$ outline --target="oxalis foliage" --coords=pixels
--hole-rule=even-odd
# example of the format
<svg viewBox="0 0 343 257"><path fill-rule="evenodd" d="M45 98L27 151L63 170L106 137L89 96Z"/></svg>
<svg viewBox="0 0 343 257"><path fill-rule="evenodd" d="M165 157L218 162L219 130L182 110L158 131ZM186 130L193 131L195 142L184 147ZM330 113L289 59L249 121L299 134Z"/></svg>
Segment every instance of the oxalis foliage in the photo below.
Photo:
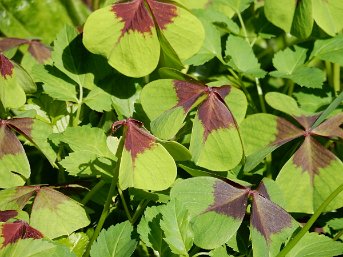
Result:
<svg viewBox="0 0 343 257"><path fill-rule="evenodd" d="M343 63L343 0L262 0L131 0L127 1L99 0L48 1L0 0L0 256L9 257L44 256L74 257L183 256L314 257L343 255L343 169L342 90L341 67Z"/></svg>

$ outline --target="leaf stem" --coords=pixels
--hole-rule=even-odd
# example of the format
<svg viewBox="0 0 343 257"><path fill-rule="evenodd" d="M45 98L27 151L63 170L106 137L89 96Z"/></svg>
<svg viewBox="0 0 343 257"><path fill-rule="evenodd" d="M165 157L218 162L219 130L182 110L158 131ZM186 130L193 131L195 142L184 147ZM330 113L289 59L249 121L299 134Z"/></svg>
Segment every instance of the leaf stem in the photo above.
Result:
<svg viewBox="0 0 343 257"><path fill-rule="evenodd" d="M118 160L115 167L113 176L110 188L108 193L107 198L105 203L99 220L95 230L87 246L87 248L83 256L88 257L90 253L91 246L98 236L100 232L109 213L110 207L112 200L112 198L116 190L119 174L120 162L124 144L124 140L122 139L119 144L117 150L116 155Z"/></svg>
<svg viewBox="0 0 343 257"><path fill-rule="evenodd" d="M288 80L288 84L287 82L288 86L288 95L291 96L292 96L294 89L295 84L294 83L292 80Z"/></svg>
<svg viewBox="0 0 343 257"><path fill-rule="evenodd" d="M129 209L126 203L126 201L121 189L119 188L118 187L118 192L124 208L125 212L127 217L130 222L131 224L132 222L132 217L130 213Z"/></svg>
<svg viewBox="0 0 343 257"><path fill-rule="evenodd" d="M83 205L87 204L89 200L93 197L93 195L99 191L106 183L104 180L100 180L85 196L82 200L81 203Z"/></svg>
<svg viewBox="0 0 343 257"><path fill-rule="evenodd" d="M200 252L196 254L191 257L204 256L210 256L210 253L208 252Z"/></svg>
<svg viewBox="0 0 343 257"><path fill-rule="evenodd" d="M149 202L149 200L141 200L141 201L138 206L133 216L132 215L132 219L131 223L134 224L142 214L147 206Z"/></svg>
<svg viewBox="0 0 343 257"><path fill-rule="evenodd" d="M333 66L333 86L335 93L336 97L337 96L339 91L340 91L340 65L336 63L334 63Z"/></svg>
<svg viewBox="0 0 343 257"><path fill-rule="evenodd" d="M343 184L342 184L326 198L326 199L319 207L305 225L296 235L293 239L291 239L287 245L285 247L277 256L278 257L282 257L287 256L285 255L291 251L291 250L301 239L308 231L312 226L314 223L325 209L337 195L343 191Z"/></svg>
<svg viewBox="0 0 343 257"><path fill-rule="evenodd" d="M255 78L256 85L257 91L259 98L261 109L263 113L264 113L268 112L266 110L265 102L264 100L262 86L261 88L260 82L258 78Z"/></svg>
<svg viewBox="0 0 343 257"><path fill-rule="evenodd" d="M242 28L244 35L245 39L249 44L250 46L250 40L249 42L247 31L243 20L241 15L239 11L236 12Z"/></svg>
<svg viewBox="0 0 343 257"><path fill-rule="evenodd" d="M332 69L332 65L329 61L325 61L325 67L328 80L329 87L330 85L333 89L333 80Z"/></svg>
<svg viewBox="0 0 343 257"><path fill-rule="evenodd" d="M75 119L73 121L73 125L74 127L78 126L79 122L80 124L80 119L81 109L83 102L83 86L79 84L79 97L77 105L77 109Z"/></svg>
<svg viewBox="0 0 343 257"><path fill-rule="evenodd" d="M335 241L339 239L343 234L343 230L341 230L334 236L333 240Z"/></svg>

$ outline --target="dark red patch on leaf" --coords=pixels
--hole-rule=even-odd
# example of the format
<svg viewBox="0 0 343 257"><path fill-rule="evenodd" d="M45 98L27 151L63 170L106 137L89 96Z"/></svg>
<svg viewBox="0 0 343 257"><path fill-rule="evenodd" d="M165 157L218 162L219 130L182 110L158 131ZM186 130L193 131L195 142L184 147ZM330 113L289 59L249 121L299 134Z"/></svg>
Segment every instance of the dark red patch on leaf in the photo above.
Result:
<svg viewBox="0 0 343 257"><path fill-rule="evenodd" d="M12 76L13 72L14 66L9 59L7 59L4 55L0 53L0 74L2 77L6 79L7 76Z"/></svg>
<svg viewBox="0 0 343 257"><path fill-rule="evenodd" d="M334 116L328 119L319 125L319 126L312 130L312 134L314 134L327 137L341 137L339 138L343 139L343 129L341 128L340 127L343 122L343 113L341 113L339 114Z"/></svg>
<svg viewBox="0 0 343 257"><path fill-rule="evenodd" d="M0 52L2 52L6 51L15 47L17 47L23 44L25 44L29 41L27 39L13 38L4 38L0 40Z"/></svg>
<svg viewBox="0 0 343 257"><path fill-rule="evenodd" d="M325 148L316 140L310 136L306 136L304 141L300 148L296 151L293 157L293 162L296 166L301 168L303 172L309 172L312 184L314 180L314 175L319 174L319 170L326 167L330 165L330 163L336 159L336 156L331 152Z"/></svg>
<svg viewBox="0 0 343 257"><path fill-rule="evenodd" d="M121 38L125 34L131 31L135 31L141 33L151 33L151 31L154 26L154 22L149 12L145 6L144 0L133 0L133 1L115 4L112 6L112 10L116 15L119 18L124 22L124 26L121 32Z"/></svg>
<svg viewBox="0 0 343 257"><path fill-rule="evenodd" d="M178 100L177 106L181 106L183 107L185 112L187 113L191 108L198 98L203 94L207 88L205 85L192 83L185 81L178 80L174 80L173 82L174 88L175 88Z"/></svg>
<svg viewBox="0 0 343 257"><path fill-rule="evenodd" d="M211 90L219 94L222 99L225 99L226 96L229 95L230 91L231 93L231 86L227 85L223 85L225 86L218 87L214 87L210 88L213 89Z"/></svg>
<svg viewBox="0 0 343 257"><path fill-rule="evenodd" d="M201 105L198 110L198 116L200 120L204 127L204 142L212 131L217 130L223 128L228 128L231 126L236 126L235 120L225 104L218 96L215 92L210 92L208 97Z"/></svg>
<svg viewBox="0 0 343 257"><path fill-rule="evenodd" d="M33 140L31 134L32 128L33 122L34 124L34 119L30 118L14 118L12 119L7 120L8 127L10 127L27 138L28 140L32 142Z"/></svg>
<svg viewBox="0 0 343 257"><path fill-rule="evenodd" d="M214 212L242 220L245 214L247 203L249 189L243 189L237 188L233 186L228 183L221 181L215 182L213 196L214 194L214 203L205 210L205 212L214 211Z"/></svg>
<svg viewBox="0 0 343 257"><path fill-rule="evenodd" d="M280 232L284 229L290 227L292 223L292 219L290 215L284 210L280 207L255 191L253 193L252 210L251 221L251 225L255 228L260 232L267 242L270 242L271 235Z"/></svg>
<svg viewBox="0 0 343 257"><path fill-rule="evenodd" d="M4 211L0 211L0 222L5 222L10 219L17 216L18 214L19 213L15 210L6 210Z"/></svg>
<svg viewBox="0 0 343 257"><path fill-rule="evenodd" d="M20 239L32 238L37 239L43 238L43 234L39 231L30 226L29 224L24 221L17 221L13 223L5 223L2 228L2 235L4 239L4 241L2 245L2 247L6 246L8 244L13 243L19 240Z"/></svg>
<svg viewBox="0 0 343 257"><path fill-rule="evenodd" d="M51 49L46 46L39 41L37 40L33 40L31 41L30 41L28 50L33 57L40 63L44 63L46 60L50 59L51 55Z"/></svg>
<svg viewBox="0 0 343 257"><path fill-rule="evenodd" d="M155 137L152 136L148 131L143 128L143 123L137 120L130 118L128 118L128 119L120 121L115 122L112 126L112 130L116 130L119 126L124 126L125 128L124 132L125 134L125 144L124 142L125 149L131 153L132 160L134 161L138 154L143 152L149 148L151 147L151 146L155 141Z"/></svg>
<svg viewBox="0 0 343 257"><path fill-rule="evenodd" d="M263 180L259 185L257 189L256 190L259 194L266 198L270 200L270 197L265 186Z"/></svg>
<svg viewBox="0 0 343 257"><path fill-rule="evenodd" d="M286 120L282 118L278 117L277 120L277 133L275 141L274 140L273 144L281 145L286 143L294 139L303 135L304 133L304 131L298 128Z"/></svg>
<svg viewBox="0 0 343 257"><path fill-rule="evenodd" d="M11 201L15 202L18 206L18 210L19 209L25 208L24 207L30 199L40 188L39 186L18 186L20 187L16 187L15 194L11 197Z"/></svg>
<svg viewBox="0 0 343 257"><path fill-rule="evenodd" d="M161 30L164 30L168 24L172 23L174 18L178 16L177 11L177 9L175 5L169 3L156 1L154 0L146 0L152 12L156 22L158 26Z"/></svg>

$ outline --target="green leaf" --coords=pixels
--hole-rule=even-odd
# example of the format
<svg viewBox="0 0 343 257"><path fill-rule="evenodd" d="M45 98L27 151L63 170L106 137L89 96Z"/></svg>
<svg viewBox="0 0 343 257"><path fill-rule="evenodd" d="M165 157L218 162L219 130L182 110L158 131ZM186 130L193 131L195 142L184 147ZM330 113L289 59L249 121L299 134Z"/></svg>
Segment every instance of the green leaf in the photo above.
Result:
<svg viewBox="0 0 343 257"><path fill-rule="evenodd" d="M65 101L70 101L76 103L78 102L77 94L75 86L75 82L71 80L71 79L57 69L57 68L50 66L35 65L32 70L32 75L36 82L43 82L44 84L43 86L44 92L54 99Z"/></svg>
<svg viewBox="0 0 343 257"><path fill-rule="evenodd" d="M227 242L237 231L242 221L245 214L246 202L245 190L238 189L218 179L211 177L198 177L187 179L175 184L170 193L172 199L176 199L182 202L184 206L188 209L191 219L192 227L194 234L194 243L198 246L205 249L211 249L216 248ZM231 203L235 206L228 207Z"/></svg>
<svg viewBox="0 0 343 257"><path fill-rule="evenodd" d="M306 49L295 46L295 52L288 48L282 51L276 53L273 59L273 64L277 71L270 72L271 76L290 79L301 86L312 88L320 88L325 80L325 74L320 69L312 67L307 67L303 65L305 61L306 57Z"/></svg>
<svg viewBox="0 0 343 257"><path fill-rule="evenodd" d="M296 101L291 97L287 95L281 93L275 92L269 92L265 95L265 99L268 104L275 109L288 114L292 116L300 116L308 113L300 109Z"/></svg>
<svg viewBox="0 0 343 257"><path fill-rule="evenodd" d="M175 141L160 141L160 143L169 153L174 159L176 161L187 161L191 159L191 154L187 148L181 144Z"/></svg>
<svg viewBox="0 0 343 257"><path fill-rule="evenodd" d="M72 199L57 191L47 187L42 187L37 190L37 194L35 198L31 213L30 224L37 229L42 232L44 236L52 239L64 235L68 235L77 230L88 225L89 225L89 220L83 207L79 203Z"/></svg>
<svg viewBox="0 0 343 257"><path fill-rule="evenodd" d="M230 56L231 60L227 63L239 72L243 73L244 75L257 77L262 78L265 76L266 72L261 69L257 59L255 56L253 51L248 42L241 38L236 36L230 35L226 42L226 48L225 52L226 56Z"/></svg>
<svg viewBox="0 0 343 257"><path fill-rule="evenodd" d="M12 257L16 257L20 256L21 257L46 257L47 255L53 257L76 257L75 253L70 252L68 248L66 247L50 241L48 241L45 239L23 239L13 244L10 244L0 250L0 256Z"/></svg>
<svg viewBox="0 0 343 257"><path fill-rule="evenodd" d="M2 0L0 4L0 12L2 18L0 22L0 29L2 33L9 37L28 38L42 38L46 43L50 43L65 24L72 24L67 12L63 5L57 0L43 0L26 5L24 1Z"/></svg>
<svg viewBox="0 0 343 257"><path fill-rule="evenodd" d="M137 241L133 234L133 228L129 221L120 223L114 226L109 227L108 230L103 229L100 233L95 243L93 243L90 253L90 257L110 257L114 256L119 257L128 257L132 255L136 247Z"/></svg>
<svg viewBox="0 0 343 257"><path fill-rule="evenodd" d="M160 225L162 216L161 212L166 206L155 206L149 207L145 210L144 215L141 220L137 227L137 231L140 235L140 239L149 247L150 247L156 251L159 252L160 256L164 256L169 257L176 256L171 251L164 239L164 233Z"/></svg>
<svg viewBox="0 0 343 257"><path fill-rule="evenodd" d="M343 254L343 244L338 241L334 241L330 238L326 237L326 236L315 233L307 233L291 250L286 256L289 257L304 257L302 256L311 257L329 257L338 256Z"/></svg>
<svg viewBox="0 0 343 257"><path fill-rule="evenodd" d="M343 22L341 18L343 13L343 2L339 0L333 0L329 1L323 0L313 0L313 15L314 19L319 26L320 27L328 34L332 36L341 31L343 27Z"/></svg>
<svg viewBox="0 0 343 257"><path fill-rule="evenodd" d="M1 68L0 77L0 83L1 81L0 90L0 101L5 109L10 108L16 108L20 107L26 103L26 97L25 93L32 93L36 91L36 86L33 82L32 79L25 70L18 65L8 59L0 52L0 70Z"/></svg>
<svg viewBox="0 0 343 257"><path fill-rule="evenodd" d="M188 11L178 6L171 3L152 1L146 2L147 6L140 0L135 0L128 3L117 3L113 5L99 9L91 14L85 23L83 41L85 45L91 52L105 56L108 60L109 64L125 75L133 77L142 77L152 72L157 66L160 56L160 49L161 47L157 33L161 33L175 51L181 60L185 60L197 52L201 47L204 37L204 32L200 22ZM129 7L132 13L128 16L125 10ZM194 44L188 44L191 40Z"/></svg>
<svg viewBox="0 0 343 257"><path fill-rule="evenodd" d="M173 253L180 255L188 255L188 251L189 251L193 244L193 233L191 227L190 221L190 217L187 210L182 203L176 200L171 200L162 210L162 219L160 225L165 235L164 239L168 244Z"/></svg>
<svg viewBox="0 0 343 257"><path fill-rule="evenodd" d="M316 40L314 46L313 50L311 54L311 57L316 57L322 60L331 62L339 64L343 67L343 35L338 35L333 38L322 40Z"/></svg>
<svg viewBox="0 0 343 257"><path fill-rule="evenodd" d="M290 212L313 213L328 196L339 186L343 183L343 179L339 172L343 169L343 163L335 155L325 148L315 139L310 136L308 136L300 147L282 168L276 180L277 184L284 194L285 202L285 209ZM334 199L326 209L327 211L339 208L343 206L343 194L340 194Z"/></svg>
<svg viewBox="0 0 343 257"><path fill-rule="evenodd" d="M30 199L35 193L36 188L31 186L25 186L21 187L15 187L3 190L0 191L0 210L20 210L24 208L24 207Z"/></svg>
<svg viewBox="0 0 343 257"><path fill-rule="evenodd" d="M57 242L66 246L78 257L82 257L84 253L89 242L89 238L88 237L85 233L81 232L77 232L79 233L74 233L67 237L57 240Z"/></svg>
<svg viewBox="0 0 343 257"><path fill-rule="evenodd" d="M222 247L217 248L213 250L210 253L212 254L209 256L216 257L232 257L232 255L228 255L227 251L226 250L226 246L222 246Z"/></svg>

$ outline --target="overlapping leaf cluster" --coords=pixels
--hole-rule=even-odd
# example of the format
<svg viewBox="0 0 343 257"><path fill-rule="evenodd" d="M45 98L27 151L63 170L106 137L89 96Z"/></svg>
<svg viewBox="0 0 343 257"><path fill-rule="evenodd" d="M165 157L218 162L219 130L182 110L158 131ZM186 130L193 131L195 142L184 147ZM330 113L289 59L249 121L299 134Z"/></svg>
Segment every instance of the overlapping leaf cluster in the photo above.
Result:
<svg viewBox="0 0 343 257"><path fill-rule="evenodd" d="M343 254L342 232L343 186L343 131L341 67L343 63L343 6L340 0L264 1L240 0L129 0L21 1L0 0L0 159L0 256L188 256L337 256ZM311 224L314 231L308 233Z"/></svg>

